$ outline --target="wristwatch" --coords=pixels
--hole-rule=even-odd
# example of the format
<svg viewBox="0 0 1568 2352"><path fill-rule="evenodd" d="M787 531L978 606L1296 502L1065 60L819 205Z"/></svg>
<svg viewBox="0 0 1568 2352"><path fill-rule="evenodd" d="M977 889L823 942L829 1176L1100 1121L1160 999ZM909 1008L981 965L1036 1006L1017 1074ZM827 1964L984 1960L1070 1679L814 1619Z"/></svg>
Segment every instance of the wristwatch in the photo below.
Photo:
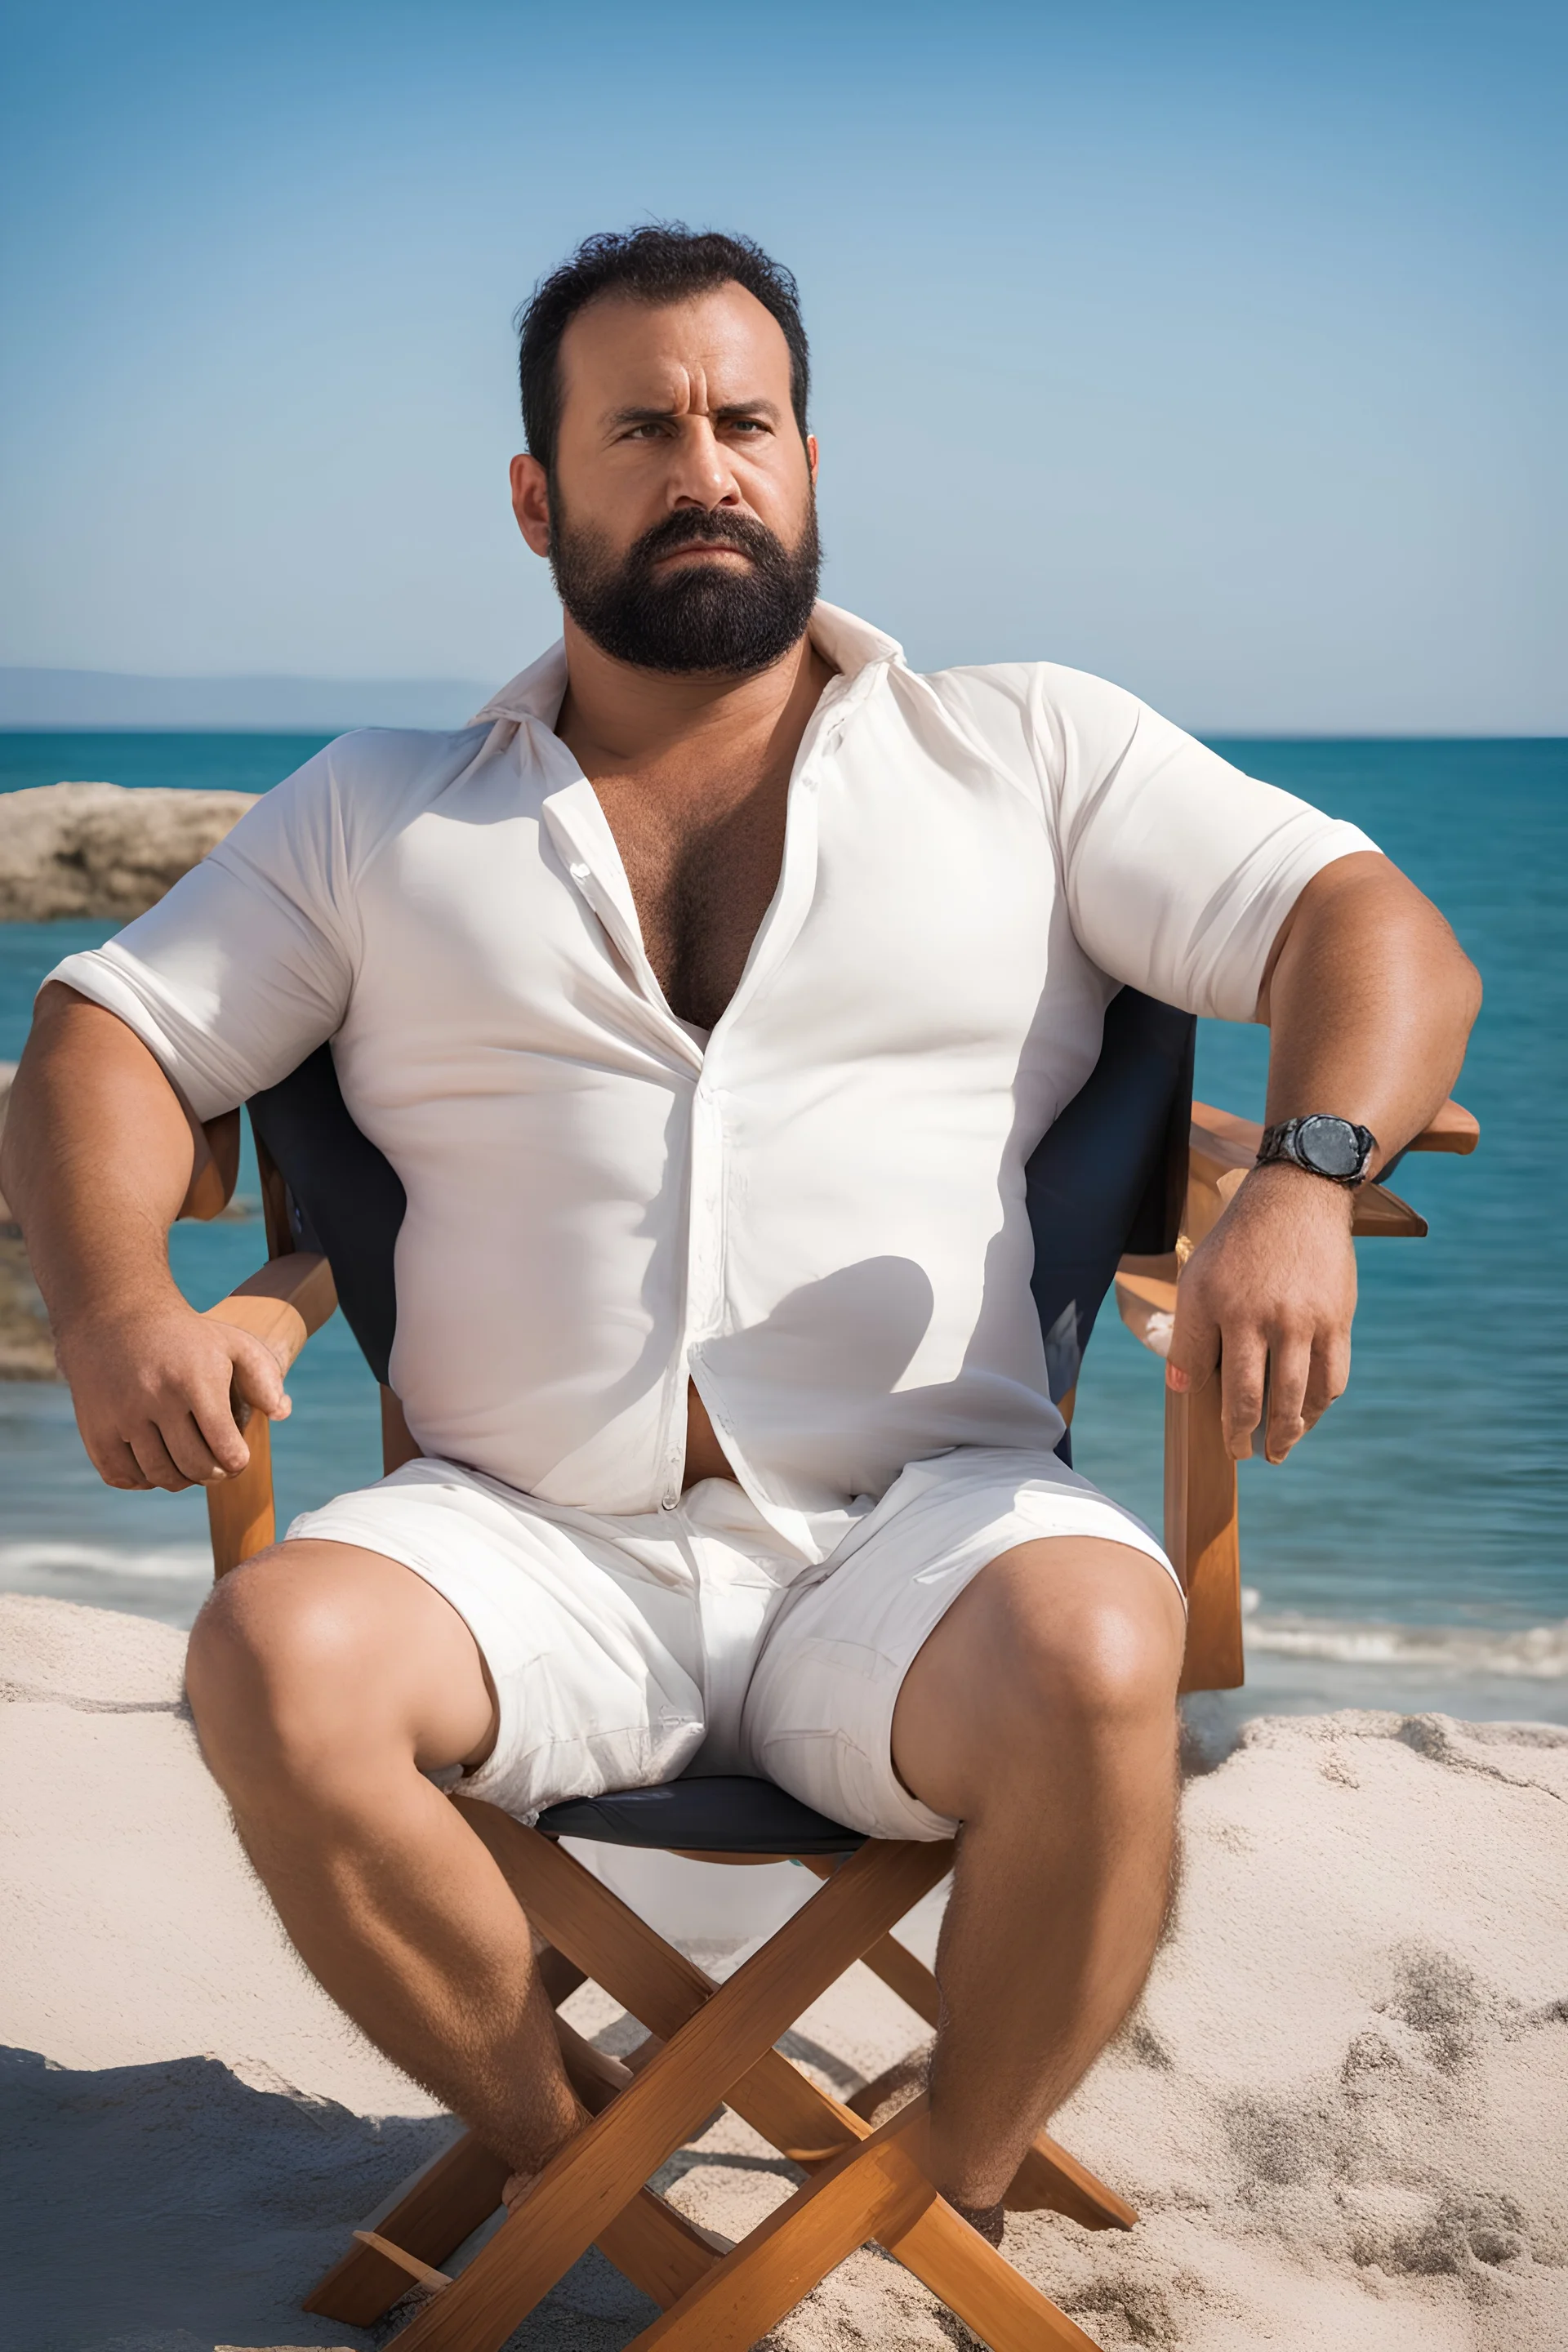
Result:
<svg viewBox="0 0 1568 2352"><path fill-rule="evenodd" d="M1359 1185L1368 1175L1378 1148L1372 1130L1333 1115L1308 1115L1276 1124L1265 1129L1256 1160L1259 1167L1281 1160L1289 1162L1344 1187Z"/></svg>

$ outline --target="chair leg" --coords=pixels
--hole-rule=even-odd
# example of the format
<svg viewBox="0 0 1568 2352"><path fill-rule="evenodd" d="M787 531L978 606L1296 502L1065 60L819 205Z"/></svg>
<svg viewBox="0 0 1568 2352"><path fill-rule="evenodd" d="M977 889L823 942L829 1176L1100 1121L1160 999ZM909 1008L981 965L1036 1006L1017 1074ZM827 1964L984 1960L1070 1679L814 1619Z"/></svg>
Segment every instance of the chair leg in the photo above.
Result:
<svg viewBox="0 0 1568 2352"><path fill-rule="evenodd" d="M713 1981L669 1946L596 1879L548 1841L538 1840L522 1854L508 1843L519 1899L559 1952L570 1948L605 1989L654 2032L667 2038L712 1994ZM811 2084L778 2053L771 2052L725 2093L726 2103L784 2153L810 2168L866 2130L860 2120ZM1056 2210L1089 2229L1132 2228L1136 2210L1045 2133L1038 2134L1007 2193L1010 2210ZM933 1974L889 1932L873 1940L861 1957L934 2028L940 1995ZM819 1860L810 1865L818 1877L830 1878L837 1865Z"/></svg>
<svg viewBox="0 0 1568 2352"><path fill-rule="evenodd" d="M585 1973L667 2042L719 1995L716 1985L560 1848L484 1806L464 1802L538 1930L551 1938L553 1965L574 1983ZM770 2047L725 2088L716 2073L710 2105L721 2097L792 2159L820 2169L869 2137L868 2127ZM704 2276L716 2259L707 2237L645 2189L597 2228L596 2242L626 2274L666 2307ZM1017 2275L956 2218L945 2230L946 2207L931 2207L939 2220L915 2225L899 2243L899 2257L956 2310L976 2293L973 2267L1011 2282ZM947 1864L944 1849L882 1846L858 1856L860 1912L876 1894L876 1912L857 1932L876 1947L905 1908L941 1876ZM387 2309L407 2282L370 2248L357 2247L312 2296L310 2308L363 2322ZM818 1940L816 1901L780 1934L790 1949L771 1955L788 1984L786 2024L848 1961L809 1950ZM499 2343L522 2312L513 2305L498 2335L487 2320L474 2335L451 2302L462 2279L402 2336L408 2352L461 2352ZM433 2264L443 2259L499 2200L499 2180L479 2210L443 2244L426 2227L411 2250ZM405 2246L415 2233L422 2178L379 2224L384 2235ZM1030 2344L1088 2343L1082 2336L1062 2336L1056 2309L1041 2297L1028 2320ZM356 2264L372 2273L353 2303L326 2295ZM435 2166L460 2166L471 2143L461 2142ZM993 2286L985 2291L1010 2310L1015 2288ZM911 1954L902 1955L935 1996L934 1981ZM546 2219L530 2197L529 2221L535 2227ZM742 1974L748 1977L767 1954L758 1954ZM1041 2334L1043 2311L1058 2333Z"/></svg>
<svg viewBox="0 0 1568 2352"><path fill-rule="evenodd" d="M924 2097L909 2105L857 2148L846 2151L780 2208L662 2316L634 2340L633 2352L742 2352L787 2315L847 2255L874 2237L936 2289L943 2301L996 2352L1096 2352L1091 2339L1016 2271L938 2197L921 2167L926 2123Z"/></svg>
<svg viewBox="0 0 1568 2352"><path fill-rule="evenodd" d="M506 1819L483 1806L475 1806L475 1826L483 1829L480 1814L498 1824L495 1849L522 1906L558 1952L570 1948L606 1992L663 2041L672 2037L719 1990L715 1981L668 1944L586 1869L546 1838L523 1843L506 1837ZM868 2126L814 2084L776 2050L769 2049L723 2092L723 2101L789 2159L812 2168L868 2135ZM944 1849L932 1845L931 1868L940 1876Z"/></svg>
<svg viewBox="0 0 1568 2352"><path fill-rule="evenodd" d="M385 2201L339 2263L318 2283L303 2307L311 2313L360 2326L373 2325L406 2290L409 2277L437 2268L500 2206L509 2167L469 2133L465 2133ZM655 2300L667 2306L716 2258L703 2236L662 2200L647 2195L653 2215L636 2200L600 2242L601 2250ZM557 2004L585 1980L584 1972L547 1945L534 1956L552 2002ZM574 2086L591 2107L606 2102L593 2084L581 2079L580 2054L592 2051L557 2020ZM697 2246L703 2256L695 2268Z"/></svg>
<svg viewBox="0 0 1568 2352"><path fill-rule="evenodd" d="M528 2196L454 2282L401 2331L396 2341L408 2352L492 2352L629 2201L650 2175L808 2003L835 1981L858 1953L934 1884L946 1866L945 1849L910 1843L867 1848L846 1863L819 1897L786 1925L682 2027L624 2092L546 2167ZM551 1842L494 1812L481 1832L509 1874L532 1875L528 1866ZM554 1944L600 1976L598 1966L535 1911L536 1922Z"/></svg>
<svg viewBox="0 0 1568 2352"><path fill-rule="evenodd" d="M879 2242L994 2352L1099 2352L1094 2340L972 2229L945 2201L937 2197L922 2210L900 2237L876 2232Z"/></svg>
<svg viewBox="0 0 1568 2352"><path fill-rule="evenodd" d="M425 2264L437 2268L500 2204L508 2166L467 2132L419 2172L373 2221L372 2231ZM355 2326L371 2326L407 2291L410 2277L374 2244L361 2238L319 2282L302 2306L306 2311Z"/></svg>
<svg viewBox="0 0 1568 2352"><path fill-rule="evenodd" d="M882 2230L900 2236L935 2196L931 2186L907 2160L900 2164L900 2142L916 2135L924 2116L907 2107L856 2148L848 2149L780 2207L667 2313L633 2340L632 2352L742 2352L781 2320L845 2257Z"/></svg>
<svg viewBox="0 0 1568 2352"><path fill-rule="evenodd" d="M704 2232L655 2192L646 2188L605 2227L600 2230L595 2244L624 2275L666 2310L696 2286L721 2259L721 2247L714 2245Z"/></svg>
<svg viewBox="0 0 1568 2352"><path fill-rule="evenodd" d="M1180 1685L1181 1692L1238 1687L1246 1679L1241 1608L1237 1465L1228 1453L1222 1424L1220 1382L1213 1378L1198 1390L1182 1394L1167 1390L1165 1403L1165 1542L1188 1597L1188 1630Z"/></svg>

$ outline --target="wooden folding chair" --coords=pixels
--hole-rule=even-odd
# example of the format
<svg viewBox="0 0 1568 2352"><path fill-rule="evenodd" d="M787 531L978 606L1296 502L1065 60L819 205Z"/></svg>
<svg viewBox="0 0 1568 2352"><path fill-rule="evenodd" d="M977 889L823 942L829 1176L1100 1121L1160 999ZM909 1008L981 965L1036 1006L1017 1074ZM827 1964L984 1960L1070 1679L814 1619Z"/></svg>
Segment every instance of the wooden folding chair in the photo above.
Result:
<svg viewBox="0 0 1568 2352"><path fill-rule="evenodd" d="M592 2048L558 2020L566 2067L593 2119L454 2278L440 2267L499 2207L507 2165L468 2133L403 2189L308 2296L307 2310L369 2326L417 2285L430 2292L395 2337L403 2352L493 2352L592 2243L662 2310L635 2343L715 2351L752 2345L854 2248L873 2241L903 2263L994 2352L1093 2343L934 2192L924 2168L925 2099L917 2097L878 2129L817 2087L774 2046L796 2018L858 1958L933 2028L940 2000L935 1977L890 1931L952 1865L948 1844L874 1842L817 1815L765 1780L707 1778L554 1805L529 1828L486 1804L454 1797L547 1945L539 1962L556 2008L589 1978L647 2029L630 2087L612 2090ZM1110 1006L1100 1064L1038 1148L1027 1171L1037 1299L1053 1393L1069 1420L1079 1363L1100 1305L1113 1281L1122 1318L1156 1355L1167 1347L1180 1267L1253 1163L1259 1129L1191 1100L1194 1021L1127 990ZM386 1375L395 1315L391 1255L405 1202L396 1176L349 1118L326 1047L250 1108L262 1172L269 1264L210 1312L269 1339L289 1360L340 1301L382 1389L385 1467L416 1452ZM721 1986L684 1957L560 1846L562 1835L679 1853L719 1864L792 1857L823 1880L821 1890ZM1236 1687L1243 1679L1236 1470L1221 1437L1217 1381L1166 1399L1166 1543L1189 1597L1184 1691ZM806 2175L804 2184L738 2245L727 2249L646 2185L723 2102ZM1043 2133L1010 2184L1010 2210L1056 2209L1089 2229L1131 2228L1132 2208ZM218 1575L274 1539L268 1423L254 1419L249 1470L208 1496ZM213 1124L184 1213L209 1217L228 1199L237 1160L237 1113ZM1419 1235L1425 1222L1381 1184L1357 1195L1356 1234ZM1451 1102L1411 1149L1468 1152L1476 1122Z"/></svg>

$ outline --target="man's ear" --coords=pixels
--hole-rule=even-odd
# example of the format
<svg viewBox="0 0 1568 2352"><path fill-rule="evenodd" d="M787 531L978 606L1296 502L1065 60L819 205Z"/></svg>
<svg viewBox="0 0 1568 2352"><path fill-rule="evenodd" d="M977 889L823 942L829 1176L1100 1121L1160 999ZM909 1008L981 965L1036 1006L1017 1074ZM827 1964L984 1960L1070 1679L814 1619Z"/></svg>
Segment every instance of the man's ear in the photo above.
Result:
<svg viewBox="0 0 1568 2352"><path fill-rule="evenodd" d="M819 464L819 451L816 436L813 434L806 436L805 443L811 481L815 487L817 479Z"/></svg>
<svg viewBox="0 0 1568 2352"><path fill-rule="evenodd" d="M548 478L543 465L529 453L516 455L510 462L510 478L513 510L521 534L531 550L541 558L547 558L550 551L550 520Z"/></svg>

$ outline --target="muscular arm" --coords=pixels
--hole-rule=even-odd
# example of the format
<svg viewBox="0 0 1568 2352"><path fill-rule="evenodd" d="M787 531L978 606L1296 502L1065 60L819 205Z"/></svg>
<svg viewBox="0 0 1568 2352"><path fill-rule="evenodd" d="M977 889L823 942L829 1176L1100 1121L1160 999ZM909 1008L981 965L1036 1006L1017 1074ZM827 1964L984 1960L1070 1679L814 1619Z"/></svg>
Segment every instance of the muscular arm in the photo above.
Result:
<svg viewBox="0 0 1568 2352"><path fill-rule="evenodd" d="M1454 1086L1480 999L1479 979L1439 913L1385 858L1363 852L1328 866L1302 892L1274 944L1257 1013L1271 1032L1267 1122L1313 1113L1334 1114L1372 1129L1384 1162L1426 1125ZM1356 1283L1350 1192L1308 1172L1280 1163L1248 1174L1219 1223L1194 1253L1182 1276L1166 1378L1175 1390L1198 1387L1220 1366L1225 1433L1233 1455L1249 1456L1268 1397L1264 1453L1278 1463L1347 1384Z"/></svg>
<svg viewBox="0 0 1568 2352"><path fill-rule="evenodd" d="M112 1486L175 1488L236 1475L249 1454L232 1409L231 1395L277 1419L289 1411L278 1360L253 1336L199 1316L183 1298L169 1271L167 1236L190 1184L195 1157L193 1121L154 1058L124 1022L60 983L50 983L41 994L32 1032L14 1085L5 1130L0 1185L22 1225L86 1448L100 1475Z"/></svg>

